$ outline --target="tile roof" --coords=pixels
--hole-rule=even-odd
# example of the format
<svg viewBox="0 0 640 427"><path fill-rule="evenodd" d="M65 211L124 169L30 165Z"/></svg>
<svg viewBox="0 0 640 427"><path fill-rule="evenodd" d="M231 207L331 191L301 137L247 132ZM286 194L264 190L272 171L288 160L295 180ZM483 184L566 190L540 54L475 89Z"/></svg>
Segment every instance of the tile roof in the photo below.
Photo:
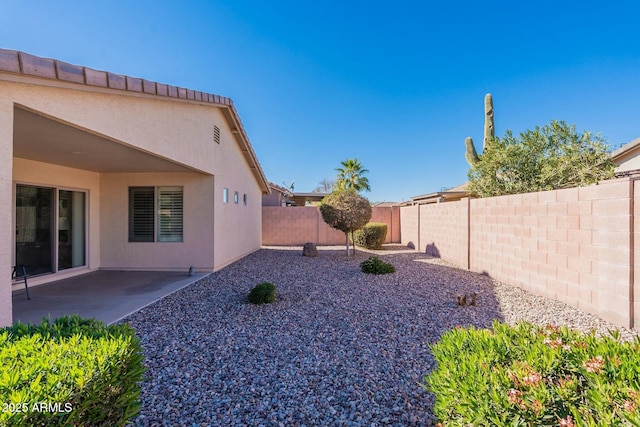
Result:
<svg viewBox="0 0 640 427"><path fill-rule="evenodd" d="M40 57L23 52L0 48L0 72L5 72L84 85L91 87L112 89L191 101L209 103L226 108L230 112L232 129L242 136L240 143L243 152L263 191L269 193L269 188L266 178L240 119L231 99L222 96L155 82L140 78L136 78L93 69L87 67L70 64L59 60Z"/></svg>

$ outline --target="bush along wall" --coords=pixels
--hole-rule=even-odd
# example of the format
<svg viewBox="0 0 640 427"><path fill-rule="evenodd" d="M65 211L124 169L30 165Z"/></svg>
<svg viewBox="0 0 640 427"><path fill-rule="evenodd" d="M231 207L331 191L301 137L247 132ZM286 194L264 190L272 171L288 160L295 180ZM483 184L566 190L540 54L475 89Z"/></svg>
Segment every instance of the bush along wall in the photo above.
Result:
<svg viewBox="0 0 640 427"><path fill-rule="evenodd" d="M425 380L424 387L433 392L436 398L434 413L444 425L505 426L615 426L640 425L640 339L630 342L621 342L617 333L601 338L553 326L542 327L523 322L514 327L494 321L493 329L458 328L446 332L432 348L438 366Z"/></svg>
<svg viewBox="0 0 640 427"><path fill-rule="evenodd" d="M83 319L76 315L57 319L52 322L45 320L39 325L18 324L0 330L0 426L70 425L97 426L122 426L139 411L139 385L144 373L143 358L139 341L129 325L107 325L94 319Z"/></svg>
<svg viewBox="0 0 640 427"><path fill-rule="evenodd" d="M355 245L369 249L380 249L386 240L387 226L385 223L373 222L369 222L362 228L354 232L353 239Z"/></svg>

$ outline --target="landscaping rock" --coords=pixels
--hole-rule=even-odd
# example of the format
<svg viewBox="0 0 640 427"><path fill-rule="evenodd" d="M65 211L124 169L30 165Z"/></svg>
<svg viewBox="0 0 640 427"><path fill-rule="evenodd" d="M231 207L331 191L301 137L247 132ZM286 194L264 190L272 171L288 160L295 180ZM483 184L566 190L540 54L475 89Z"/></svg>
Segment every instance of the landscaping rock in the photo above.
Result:
<svg viewBox="0 0 640 427"><path fill-rule="evenodd" d="M346 258L342 247L321 247L322 255L315 263L301 258L298 247L260 250L141 310L125 319L137 331L145 356L146 378L141 387L141 412L131 423L136 426L260 426L435 426L433 411L434 396L419 386L436 365L429 346L438 341L443 333L458 326L489 328L494 318L512 324L522 320L543 324L552 323L586 331L595 330L600 334L607 334L609 329L619 329L624 339L633 339L639 332L618 327L569 306L493 280L487 276L452 267L443 260L428 257L419 251L381 252L398 270L394 275L367 275L359 272L359 264L371 254L362 253ZM278 303L255 306L246 303L247 286L264 281L278 283ZM467 304L463 310L455 301L456 294L469 296L477 292L478 306Z"/></svg>
<svg viewBox="0 0 640 427"><path fill-rule="evenodd" d="M303 256L312 257L317 257L318 255L318 251L314 243L306 243L303 247Z"/></svg>

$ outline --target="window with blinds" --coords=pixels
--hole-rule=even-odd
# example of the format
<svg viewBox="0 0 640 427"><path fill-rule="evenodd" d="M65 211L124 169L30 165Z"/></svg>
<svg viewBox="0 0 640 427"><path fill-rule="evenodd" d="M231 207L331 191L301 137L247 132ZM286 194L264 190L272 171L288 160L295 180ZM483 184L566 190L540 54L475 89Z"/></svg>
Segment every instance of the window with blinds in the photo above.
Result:
<svg viewBox="0 0 640 427"><path fill-rule="evenodd" d="M158 242L181 242L183 239L183 191L182 187L158 187Z"/></svg>
<svg viewBox="0 0 640 427"><path fill-rule="evenodd" d="M154 192L154 187L131 187L129 190L129 242L154 242L154 224L155 210L154 201L155 197Z"/></svg>
<svg viewBox="0 0 640 427"><path fill-rule="evenodd" d="M183 242L183 187L129 187L129 242L154 242L154 236L157 236L156 242Z"/></svg>

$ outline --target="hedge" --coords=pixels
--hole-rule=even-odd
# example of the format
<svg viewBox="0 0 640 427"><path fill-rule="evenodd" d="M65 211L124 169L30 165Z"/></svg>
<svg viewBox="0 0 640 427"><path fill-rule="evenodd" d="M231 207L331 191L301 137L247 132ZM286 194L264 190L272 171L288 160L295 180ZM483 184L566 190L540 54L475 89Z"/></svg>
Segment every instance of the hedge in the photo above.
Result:
<svg viewBox="0 0 640 427"><path fill-rule="evenodd" d="M362 228L355 231L353 236L354 244L369 249L380 249L385 242L387 231L387 226L385 223L369 222Z"/></svg>
<svg viewBox="0 0 640 427"><path fill-rule="evenodd" d="M83 319L75 315L57 319L52 322L45 320L39 325L18 324L0 330L0 425L17 426L59 425L124 426L128 420L139 412L139 385L145 371L140 344L131 327L127 325L106 325L94 319Z"/></svg>

